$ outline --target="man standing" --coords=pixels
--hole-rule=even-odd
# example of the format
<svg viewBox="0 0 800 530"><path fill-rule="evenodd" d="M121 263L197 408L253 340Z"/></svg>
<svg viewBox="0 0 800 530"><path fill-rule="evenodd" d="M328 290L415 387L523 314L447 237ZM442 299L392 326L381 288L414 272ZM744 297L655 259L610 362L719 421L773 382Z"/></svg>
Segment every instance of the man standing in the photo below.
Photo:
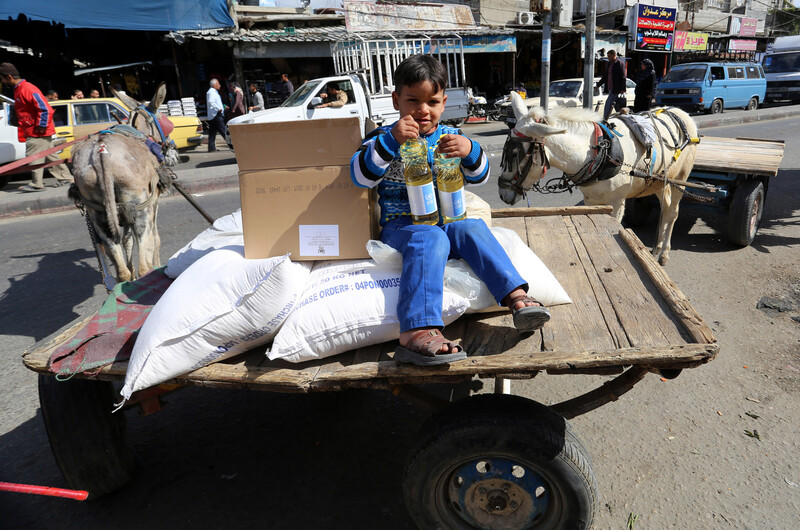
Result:
<svg viewBox="0 0 800 530"><path fill-rule="evenodd" d="M26 143L26 157L41 152L55 145L53 139L55 132L53 120L53 110L42 93L37 87L21 78L17 69L13 64L4 62L0 66L0 79L5 86L14 87L15 109L17 119L19 141ZM44 190L43 177L44 169L32 170L32 181L18 189L25 192L36 192ZM68 170L62 163L49 169L58 182L57 186L73 182L72 177ZM45 158L46 162L59 161L58 153L52 153Z"/></svg>
<svg viewBox="0 0 800 530"><path fill-rule="evenodd" d="M225 134L224 108L219 91L221 84L216 78L210 80L210 87L207 93L207 113L209 128L209 135L208 152L216 152L216 137L218 133L224 138Z"/></svg>
<svg viewBox="0 0 800 530"><path fill-rule="evenodd" d="M626 90L626 85L625 76L622 63L617 60L616 52L612 49L607 52L607 56L609 63L604 76L598 84L598 86L605 86L608 96L605 103L603 119L607 120L609 117L618 97L625 94Z"/></svg>
<svg viewBox="0 0 800 530"><path fill-rule="evenodd" d="M281 98L281 101L285 101L294 91L293 83L289 80L287 73L283 73L281 76L281 82L279 90L279 94Z"/></svg>
<svg viewBox="0 0 800 530"><path fill-rule="evenodd" d="M248 108L250 112L256 112L264 109L264 102L263 95L258 91L258 87L256 83L251 83L249 86L249 90L251 94L253 105Z"/></svg>
<svg viewBox="0 0 800 530"><path fill-rule="evenodd" d="M345 91L340 89L338 83L333 81L328 83L326 93L321 93L320 96L326 100L326 102L317 106L317 108L324 108L328 107L335 108L342 108L348 101L348 97Z"/></svg>

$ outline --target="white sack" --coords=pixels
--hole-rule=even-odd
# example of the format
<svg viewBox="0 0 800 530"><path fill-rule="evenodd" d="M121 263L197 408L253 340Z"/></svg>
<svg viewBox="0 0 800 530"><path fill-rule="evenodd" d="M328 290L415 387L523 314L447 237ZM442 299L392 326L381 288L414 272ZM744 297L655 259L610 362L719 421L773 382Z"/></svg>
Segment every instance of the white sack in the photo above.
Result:
<svg viewBox="0 0 800 530"><path fill-rule="evenodd" d="M171 278L176 278L196 261L211 251L224 248L237 251L242 255L244 246L241 213L241 208L231 214L221 217L214 222L212 226L202 232L169 259L165 269L165 274Z"/></svg>
<svg viewBox="0 0 800 530"><path fill-rule="evenodd" d="M488 227L492 228L492 221L491 206L478 195L465 189L465 198L467 218L482 219Z"/></svg>
<svg viewBox="0 0 800 530"><path fill-rule="evenodd" d="M127 400L133 392L155 385L207 365L233 356L265 343L273 338L294 307L310 273L310 264L292 262L285 256L263 259L245 259L241 253L223 248L209 253L198 260L176 279L153 308L138 334L129 363L122 395Z"/></svg>
<svg viewBox="0 0 800 530"><path fill-rule="evenodd" d="M388 259L378 262L371 260L317 262L296 307L279 332L267 354L270 360L279 359L295 362L327 357L357 348L397 339L400 331L397 313L401 261L387 251L381 255ZM445 325L455 321L470 306L468 301L454 293L444 292L442 317Z"/></svg>

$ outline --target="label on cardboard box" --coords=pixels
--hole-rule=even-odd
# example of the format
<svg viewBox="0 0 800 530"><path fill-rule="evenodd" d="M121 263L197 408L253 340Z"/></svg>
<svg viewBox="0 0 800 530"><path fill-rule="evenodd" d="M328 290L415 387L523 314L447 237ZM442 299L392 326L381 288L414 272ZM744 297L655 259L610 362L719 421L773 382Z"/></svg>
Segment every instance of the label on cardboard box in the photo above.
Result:
<svg viewBox="0 0 800 530"><path fill-rule="evenodd" d="M338 225L299 225L299 252L301 256L314 256L322 258L335 257L339 257L339 229Z"/></svg>

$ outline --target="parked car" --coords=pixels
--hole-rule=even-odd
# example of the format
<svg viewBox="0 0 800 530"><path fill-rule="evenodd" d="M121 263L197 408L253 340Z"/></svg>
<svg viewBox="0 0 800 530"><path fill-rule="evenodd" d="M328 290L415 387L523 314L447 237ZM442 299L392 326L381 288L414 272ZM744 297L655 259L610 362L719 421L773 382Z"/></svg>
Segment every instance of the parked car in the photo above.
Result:
<svg viewBox="0 0 800 530"><path fill-rule="evenodd" d="M552 81L549 86L548 101L548 109L559 106L574 107L580 107L583 103L583 90L584 82L583 78L574 78ZM593 109L597 112L602 112L608 94L603 94L597 86L599 79L595 77L593 91ZM506 116L506 123L511 128L516 124L516 117L509 101L501 106L501 115ZM635 96L634 90L636 83L630 79L626 79L626 98L629 106L633 104ZM541 97L532 97L525 99L526 106L530 109L541 105Z"/></svg>
<svg viewBox="0 0 800 530"><path fill-rule="evenodd" d="M56 100L50 102L54 112L54 121L56 128L56 134L67 141L100 131L118 123L124 123L127 119L130 110L118 98L93 98L76 100ZM182 116L167 116L173 124L175 129L170 133L170 138L174 141L178 149L193 149L202 143L202 126L200 120L196 117ZM61 153L60 158L69 158L72 154L69 146Z"/></svg>
<svg viewBox="0 0 800 530"><path fill-rule="evenodd" d="M14 100L0 94L0 165L24 158L25 154L25 144L19 141L17 128L12 123L11 117L13 113L13 108Z"/></svg>
<svg viewBox="0 0 800 530"><path fill-rule="evenodd" d="M766 90L766 79L761 65L757 63L712 63L688 63L674 66L656 87L656 101L658 105L683 107L688 110L704 111L710 113L722 113L725 107L739 107L754 111L764 101Z"/></svg>

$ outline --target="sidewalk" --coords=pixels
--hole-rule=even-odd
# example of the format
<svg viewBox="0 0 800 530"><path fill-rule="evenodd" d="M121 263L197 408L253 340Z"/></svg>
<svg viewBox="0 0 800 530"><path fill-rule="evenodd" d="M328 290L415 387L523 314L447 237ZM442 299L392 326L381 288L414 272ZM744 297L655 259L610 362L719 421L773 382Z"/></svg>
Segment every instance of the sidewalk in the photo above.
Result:
<svg viewBox="0 0 800 530"><path fill-rule="evenodd" d="M17 217L70 210L76 208L67 195L68 187L53 188L48 186L43 192L29 193L17 191L18 187L24 184L24 180L11 182L0 191L0 220ZM190 193L198 193L239 187L235 163L221 168L211 163L203 167L184 169L181 164L174 170L186 190ZM800 115L800 105L770 107L747 112L741 109L727 110L719 115L693 115L694 120L703 134L714 134L709 128L767 120L776 120ZM51 185L56 181L51 177L45 176L45 186Z"/></svg>

